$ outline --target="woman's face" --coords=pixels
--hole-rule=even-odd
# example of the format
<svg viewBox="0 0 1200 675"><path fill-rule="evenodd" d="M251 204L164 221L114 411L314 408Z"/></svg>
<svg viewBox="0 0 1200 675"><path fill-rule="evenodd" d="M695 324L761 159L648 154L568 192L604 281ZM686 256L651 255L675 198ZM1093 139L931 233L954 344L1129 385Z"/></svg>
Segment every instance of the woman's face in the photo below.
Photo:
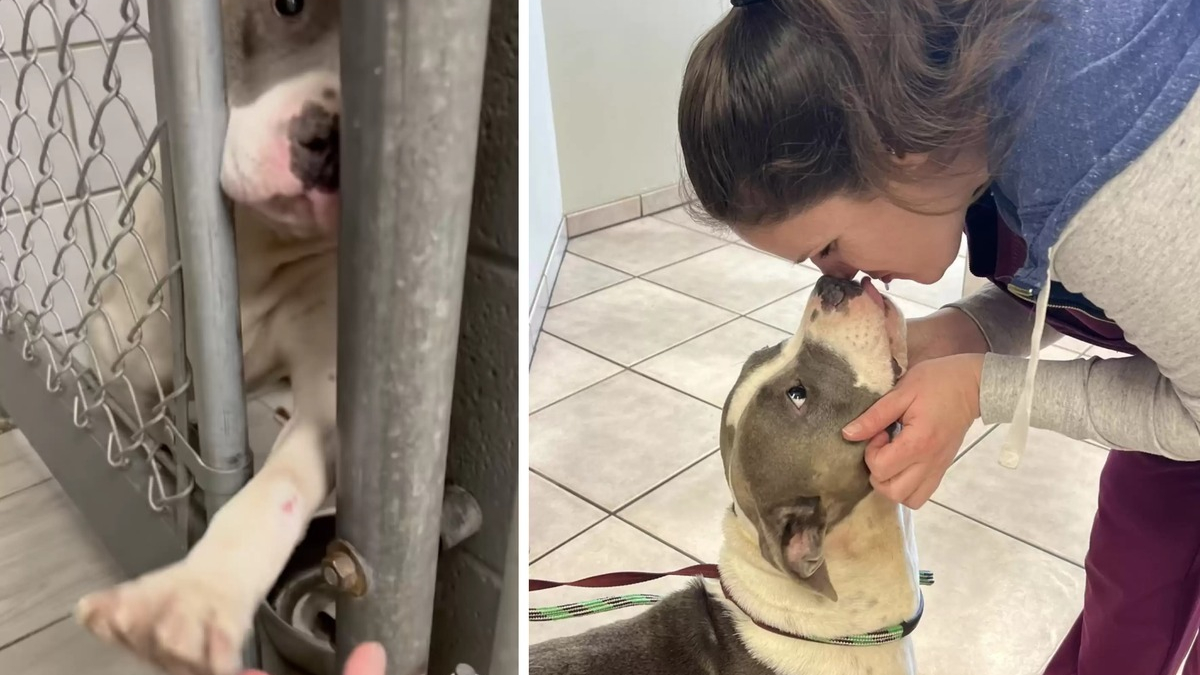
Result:
<svg viewBox="0 0 1200 675"><path fill-rule="evenodd" d="M987 178L981 171L969 171L894 188L899 203L912 204L933 215L913 212L882 196L866 198L835 195L775 225L733 229L754 247L799 263L809 259L826 275L850 279L861 271L878 280L906 279L925 284L936 283L955 259L959 250L966 211L976 191Z"/></svg>
<svg viewBox="0 0 1200 675"><path fill-rule="evenodd" d="M738 234L754 247L798 263L809 259L826 275L850 279L861 271L878 280L907 279L927 285L938 281L956 257L959 249L966 209L948 214L932 216L914 213L881 198L864 201L835 196L774 226L738 229Z"/></svg>

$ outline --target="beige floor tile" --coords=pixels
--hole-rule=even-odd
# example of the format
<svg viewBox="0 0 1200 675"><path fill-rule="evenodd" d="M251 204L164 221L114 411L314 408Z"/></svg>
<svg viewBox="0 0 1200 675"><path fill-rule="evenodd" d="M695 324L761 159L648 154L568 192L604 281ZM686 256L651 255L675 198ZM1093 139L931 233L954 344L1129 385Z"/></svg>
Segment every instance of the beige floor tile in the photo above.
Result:
<svg viewBox="0 0 1200 675"><path fill-rule="evenodd" d="M0 645L12 642L68 615L79 598L85 593L118 582L117 570L68 502L67 498L56 483L47 481L0 500L0 596Z"/></svg>
<svg viewBox="0 0 1200 675"><path fill-rule="evenodd" d="M1041 360L1073 360L1081 357L1081 354L1060 346L1056 344L1046 347L1041 350L1040 357Z"/></svg>
<svg viewBox="0 0 1200 675"><path fill-rule="evenodd" d="M558 581L568 581L604 573L620 571L670 571L696 564L692 560L617 519L609 518L530 567L530 577ZM620 594L637 593L666 594L685 586L690 581L682 578L668 578L646 583L612 589L560 588L530 593L530 607L542 607ZM557 637L576 634L598 626L635 616L647 608L633 607L607 613L560 621L529 624L529 642L533 644Z"/></svg>
<svg viewBox="0 0 1200 675"><path fill-rule="evenodd" d="M1013 471L998 465L1000 449L1007 435L1007 425L1003 425L952 466L934 498L937 502L1032 544L1081 564L1086 553L1092 520L1096 509L1099 475L1108 452L1090 444L1072 440L1050 431L1030 429L1028 442L1019 467Z"/></svg>
<svg viewBox="0 0 1200 675"><path fill-rule="evenodd" d="M727 245L719 249L711 251L646 275L646 279L739 313L749 312L815 283L820 276L819 272L737 245Z"/></svg>
<svg viewBox="0 0 1200 675"><path fill-rule="evenodd" d="M50 478L50 473L30 445L22 432L15 430L0 435L0 499Z"/></svg>
<svg viewBox="0 0 1200 675"><path fill-rule="evenodd" d="M0 673L16 675L156 675L159 671L144 665L125 651L107 645L88 634L72 618L66 618L0 651Z"/></svg>
<svg viewBox="0 0 1200 675"><path fill-rule="evenodd" d="M730 243L744 244L743 240L726 227L702 222L697 222L691 215L685 207L678 207L655 215L657 217L668 222L687 228L691 230L709 235Z"/></svg>
<svg viewBox="0 0 1200 675"><path fill-rule="evenodd" d="M938 310L936 308L927 306L889 293L889 296L892 301L899 309L902 315L907 319L914 319L924 317Z"/></svg>
<svg viewBox="0 0 1200 675"><path fill-rule="evenodd" d="M1088 349L1092 348L1092 345L1072 337L1062 337L1054 346L1060 347L1081 354L1085 353Z"/></svg>
<svg viewBox="0 0 1200 675"><path fill-rule="evenodd" d="M811 288L807 288L787 296L747 314L748 317L789 333L793 335L800 325L804 310L811 293Z"/></svg>
<svg viewBox="0 0 1200 675"><path fill-rule="evenodd" d="M535 414L530 419L530 467L586 498L611 510L615 510L686 467L717 447L720 410L634 373L625 372Z"/></svg>
<svg viewBox="0 0 1200 675"><path fill-rule="evenodd" d="M790 334L742 317L635 366L635 370L700 398L721 408L748 357L758 349L774 345L788 338Z"/></svg>
<svg viewBox="0 0 1200 675"><path fill-rule="evenodd" d="M578 348L551 335L542 335L539 339L529 372L529 411L535 412L620 371L621 367Z"/></svg>
<svg viewBox="0 0 1200 675"><path fill-rule="evenodd" d="M921 567L935 572L936 585L925 589L926 613L914 636L918 672L925 675L1040 675L1040 669L1070 627L1082 605L1084 583L1082 570L937 506L929 504L916 513L917 540Z"/></svg>
<svg viewBox="0 0 1200 675"><path fill-rule="evenodd" d="M634 279L548 310L543 325L544 331L623 365L630 365L670 348L736 317L732 313L640 279Z"/></svg>
<svg viewBox="0 0 1200 675"><path fill-rule="evenodd" d="M907 280L895 280L890 285L890 293L894 296L898 296L926 306L937 308L961 298L963 282L965 271L965 260L958 258L951 265L939 281L929 285L925 285Z"/></svg>
<svg viewBox="0 0 1200 675"><path fill-rule="evenodd" d="M537 559L569 539L603 519L607 514L541 477L531 473L529 479L529 555L531 560Z"/></svg>
<svg viewBox="0 0 1200 675"><path fill-rule="evenodd" d="M1091 346L1086 353L1086 356L1095 356L1106 359L1113 358L1127 358L1131 355L1097 346Z"/></svg>
<svg viewBox="0 0 1200 675"><path fill-rule="evenodd" d="M648 217L571 239L568 244L568 251L627 273L637 275L659 268L722 245L721 240L653 217Z"/></svg>
<svg viewBox="0 0 1200 675"><path fill-rule="evenodd" d="M984 425L980 419L976 419L968 430L964 438L964 441L957 456L961 457L963 453L975 446L981 439L993 432L996 427L995 425L991 426Z"/></svg>
<svg viewBox="0 0 1200 675"><path fill-rule="evenodd" d="M629 278L629 275L570 253L566 253L557 276L549 306L559 305L584 295L610 286Z"/></svg>
<svg viewBox="0 0 1200 675"><path fill-rule="evenodd" d="M713 563L717 562L722 542L722 519L732 500L725 479L722 460L719 453L715 453L622 510L619 514L631 523L700 560Z"/></svg>

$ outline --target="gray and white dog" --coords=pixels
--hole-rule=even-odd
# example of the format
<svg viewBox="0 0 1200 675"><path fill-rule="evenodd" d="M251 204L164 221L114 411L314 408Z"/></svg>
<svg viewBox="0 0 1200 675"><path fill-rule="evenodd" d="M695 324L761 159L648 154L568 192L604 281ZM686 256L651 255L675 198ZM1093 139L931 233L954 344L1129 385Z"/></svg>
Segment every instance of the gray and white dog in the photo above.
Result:
<svg viewBox="0 0 1200 675"><path fill-rule="evenodd" d="M722 582L697 582L636 617L573 636L531 646L531 675L658 675L692 673L732 675L910 675L916 671L910 638L873 646L840 646L802 640L777 632L831 639L870 632L912 619L920 606L916 549L910 512L872 491L862 445L844 441L839 430L890 389L908 364L904 320L897 308L870 285L822 277L808 301L801 326L789 341L755 352L746 363L723 408L720 449L733 501L723 520L724 541L719 561Z"/></svg>
<svg viewBox="0 0 1200 675"><path fill-rule="evenodd" d="M220 181L234 204L245 377L249 392L290 379L296 407L261 470L213 519L206 533L183 561L82 599L75 614L89 630L169 672L196 675L233 675L240 670L240 651L256 609L284 567L314 513L334 488L336 373L336 235L338 224L340 79L339 74L339 0L222 0L229 119ZM99 290L103 313L89 321L88 332L97 371L109 377L130 331L148 309L136 300L149 297L155 283L140 246L117 251L117 265L129 292L114 283ZM171 383L171 332L164 319L154 318L142 327L142 342L152 366L125 369L137 399ZM147 189L134 205L137 229L157 270L166 269L163 207L158 195Z"/></svg>

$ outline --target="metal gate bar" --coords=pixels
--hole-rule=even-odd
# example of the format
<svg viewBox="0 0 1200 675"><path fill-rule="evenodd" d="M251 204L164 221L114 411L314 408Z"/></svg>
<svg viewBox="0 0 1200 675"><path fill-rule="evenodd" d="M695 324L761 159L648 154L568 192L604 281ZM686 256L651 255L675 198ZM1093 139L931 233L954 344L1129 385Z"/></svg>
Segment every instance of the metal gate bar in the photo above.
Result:
<svg viewBox="0 0 1200 675"><path fill-rule="evenodd" d="M342 168L342 226L339 231L339 291L338 416L341 446L338 480L338 537L356 550L366 571L367 589L362 597L339 596L337 612L338 670L353 646L365 640L382 640L388 647L388 673L394 675L425 673L429 651L449 420L477 138L488 14L487 0L450 0L434 3L405 0L347 0L342 6L343 45L343 157L351 159Z"/></svg>
<svg viewBox="0 0 1200 675"><path fill-rule="evenodd" d="M160 117L170 120L162 155L171 179L164 183L172 192L185 288L193 290L185 295L185 325L189 358L192 362L203 467L193 467L198 485L202 488L209 517L235 494L253 470L247 435L238 296L238 276L233 225L219 182L227 115L225 99L220 2L171 2L149 2L151 34L163 36L153 41L156 94Z"/></svg>

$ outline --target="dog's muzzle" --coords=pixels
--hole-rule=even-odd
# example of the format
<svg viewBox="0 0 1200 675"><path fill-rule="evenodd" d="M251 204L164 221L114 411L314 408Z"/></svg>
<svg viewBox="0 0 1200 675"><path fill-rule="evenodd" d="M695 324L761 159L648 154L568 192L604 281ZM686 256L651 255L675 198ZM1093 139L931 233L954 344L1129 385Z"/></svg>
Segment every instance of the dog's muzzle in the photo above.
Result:
<svg viewBox="0 0 1200 675"><path fill-rule="evenodd" d="M860 284L850 280L837 279L833 277L823 276L815 285L815 292L821 301L822 309L828 311L835 310L844 305L849 300L859 296L864 292Z"/></svg>

